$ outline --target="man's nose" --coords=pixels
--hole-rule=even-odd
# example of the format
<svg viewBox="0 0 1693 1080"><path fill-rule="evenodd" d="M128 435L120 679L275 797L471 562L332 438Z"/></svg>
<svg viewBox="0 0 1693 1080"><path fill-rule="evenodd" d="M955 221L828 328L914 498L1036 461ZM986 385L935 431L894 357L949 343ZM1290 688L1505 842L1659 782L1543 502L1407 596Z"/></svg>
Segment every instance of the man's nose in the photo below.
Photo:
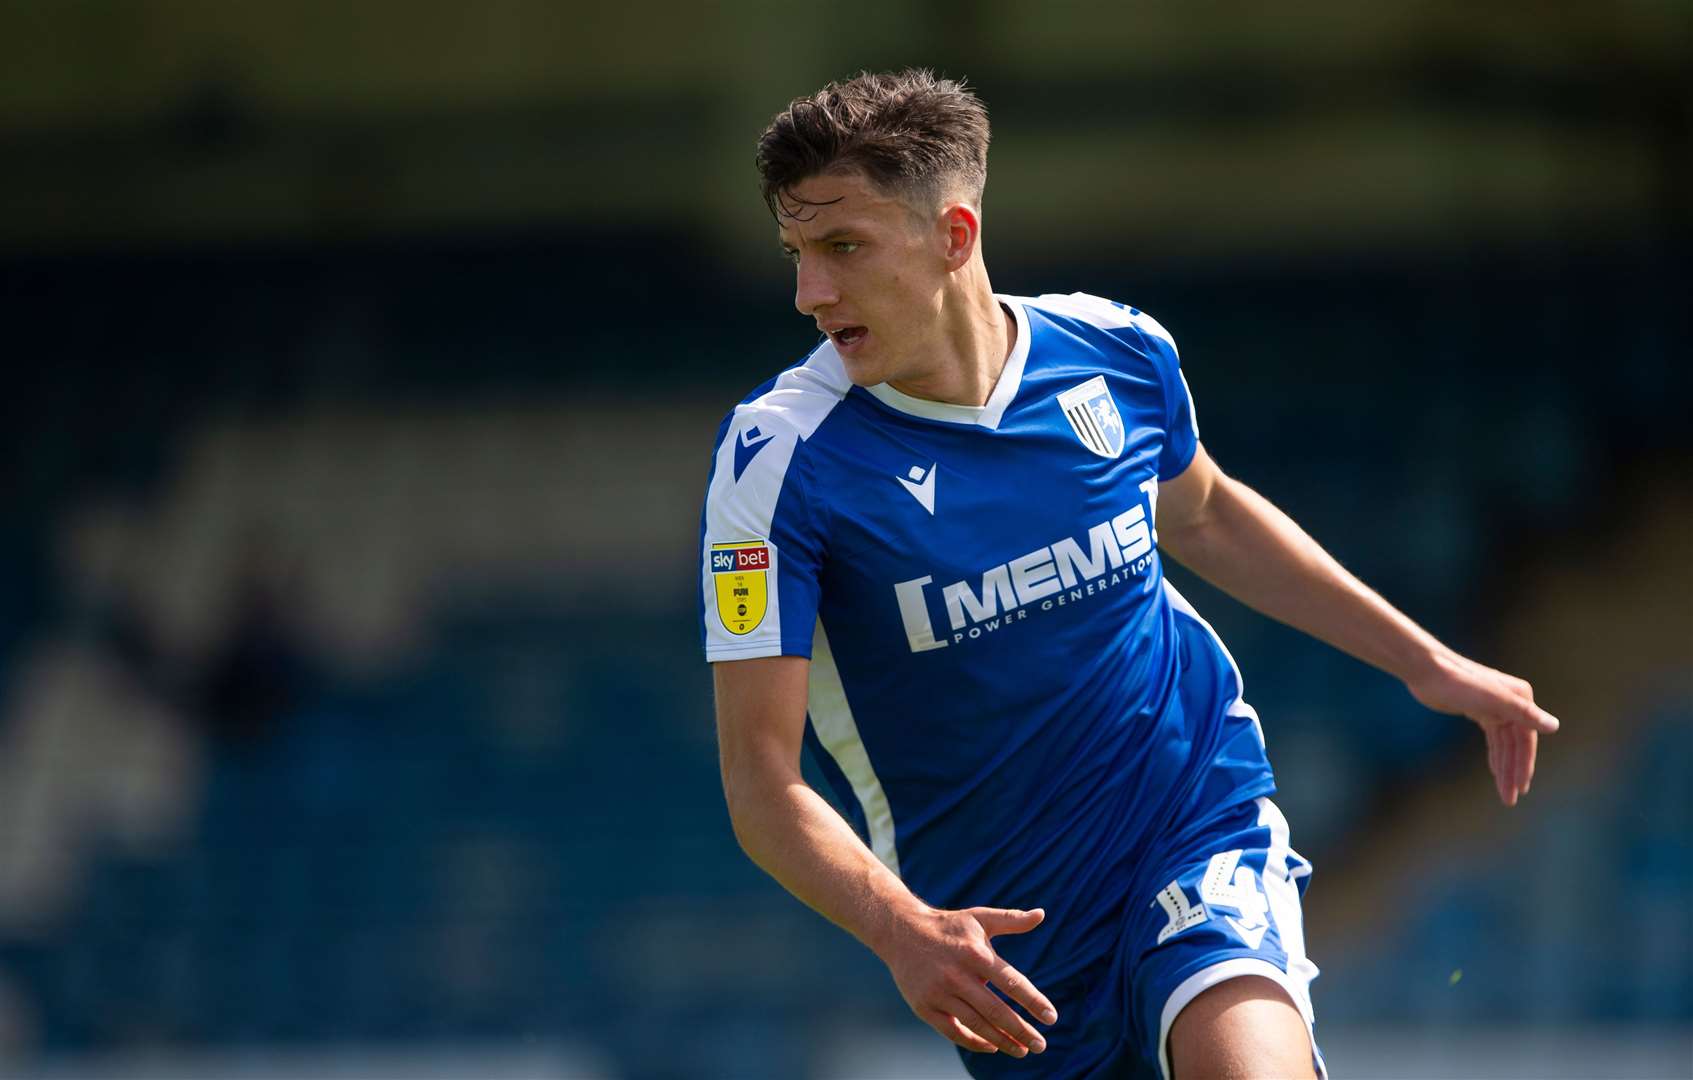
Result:
<svg viewBox="0 0 1693 1080"><path fill-rule="evenodd" d="M815 261L801 256L796 269L795 307L802 315L813 316L820 309L837 303L839 299L836 288L829 274Z"/></svg>

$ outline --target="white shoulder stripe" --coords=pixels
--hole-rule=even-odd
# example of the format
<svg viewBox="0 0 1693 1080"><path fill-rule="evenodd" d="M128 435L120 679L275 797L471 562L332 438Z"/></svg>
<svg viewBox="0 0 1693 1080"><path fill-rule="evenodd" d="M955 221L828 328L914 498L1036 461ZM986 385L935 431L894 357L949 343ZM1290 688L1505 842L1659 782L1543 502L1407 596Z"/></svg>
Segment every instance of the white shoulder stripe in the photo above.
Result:
<svg viewBox="0 0 1693 1080"><path fill-rule="evenodd" d="M1133 324L1143 332L1160 338L1166 342L1179 359L1179 351L1172 336L1158 321L1148 314L1137 310L1132 317Z"/></svg>
<svg viewBox="0 0 1693 1080"><path fill-rule="evenodd" d="M1036 307L1081 320L1103 329L1111 329L1133 326L1145 333L1157 336L1176 350L1173 336L1156 320L1144 312L1119 306L1111 301L1085 293L1044 294L1029 301Z"/></svg>
<svg viewBox="0 0 1693 1080"><path fill-rule="evenodd" d="M744 412L779 418L796 432L801 439L808 439L827 416L845 397L851 386L842 362L832 343L826 341L815 350L805 363L784 371L769 390L751 401L741 404L736 410L738 427Z"/></svg>
<svg viewBox="0 0 1693 1080"><path fill-rule="evenodd" d="M813 434L832 409L842 401L850 385L832 345L817 349L806 363L782 373L768 392L737 407L716 453L715 464L706 498L702 551L702 582L708 659L740 659L780 654L782 621L780 580L782 552L773 532L779 501L799 442ZM744 635L731 634L719 615L710 558L712 544L762 541L769 551L769 568L763 573L767 604L762 622Z"/></svg>
<svg viewBox="0 0 1693 1080"><path fill-rule="evenodd" d="M705 527L707 542L768 538L780 493L799 438L780 424L767 424L768 430L761 429L756 417L750 420L738 412L717 452L716 463L706 500ZM742 439L758 430L761 438Z"/></svg>
<svg viewBox="0 0 1693 1080"><path fill-rule="evenodd" d="M1070 294L1043 294L1028 301L1035 307L1080 320L1102 328L1117 328L1132 325L1133 321L1128 310L1100 297L1078 292Z"/></svg>
<svg viewBox="0 0 1693 1080"><path fill-rule="evenodd" d="M720 445L706 503L706 531L708 541L722 542L750 538L769 538L778 499L799 440L808 439L851 387L832 344L817 349L806 363L783 372L769 391L737 407Z"/></svg>

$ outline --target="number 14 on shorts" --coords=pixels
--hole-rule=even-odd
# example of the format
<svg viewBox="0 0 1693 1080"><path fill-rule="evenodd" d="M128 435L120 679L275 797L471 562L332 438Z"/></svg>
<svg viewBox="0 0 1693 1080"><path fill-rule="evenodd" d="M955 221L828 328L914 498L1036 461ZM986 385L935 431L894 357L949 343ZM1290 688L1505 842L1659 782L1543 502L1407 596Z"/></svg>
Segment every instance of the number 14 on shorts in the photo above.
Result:
<svg viewBox="0 0 1693 1080"><path fill-rule="evenodd" d="M1268 927L1267 915L1269 904L1251 867L1239 866L1243 848L1212 855L1200 884L1198 905L1192 905L1179 879L1173 880L1158 893L1155 901L1166 913L1169 923L1158 933L1157 942L1161 944L1172 936L1220 915L1227 921L1251 949L1258 947Z"/></svg>

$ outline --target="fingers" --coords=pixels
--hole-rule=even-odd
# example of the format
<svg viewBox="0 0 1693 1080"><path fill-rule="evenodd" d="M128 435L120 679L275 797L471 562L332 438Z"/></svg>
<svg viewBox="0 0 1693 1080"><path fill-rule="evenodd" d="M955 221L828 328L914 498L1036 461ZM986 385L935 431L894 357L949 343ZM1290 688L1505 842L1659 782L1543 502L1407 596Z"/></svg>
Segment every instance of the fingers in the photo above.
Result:
<svg viewBox="0 0 1693 1080"><path fill-rule="evenodd" d="M1485 730L1488 747L1489 765L1500 800L1505 806L1514 806L1521 797L1527 794L1532 783L1537 758L1538 734L1535 730L1515 727L1493 727Z"/></svg>
<svg viewBox="0 0 1693 1080"><path fill-rule="evenodd" d="M1501 778L1502 789L1502 800L1507 807L1515 806L1517 799L1517 743L1514 730L1502 734L1501 738L1503 754L1502 758L1503 766Z"/></svg>
<svg viewBox="0 0 1693 1080"><path fill-rule="evenodd" d="M1523 733L1525 748L1523 770L1521 776L1520 793L1526 796L1531 785L1536 761L1538 736L1533 730Z"/></svg>
<svg viewBox="0 0 1693 1080"><path fill-rule="evenodd" d="M1046 1045L1045 1039L1036 1029L984 984L979 994L973 994L965 1000L974 1006L981 1015L998 1029L1013 1038L1019 1044L1037 1053L1044 1052Z"/></svg>
<svg viewBox="0 0 1693 1080"><path fill-rule="evenodd" d="M1016 1002L1043 1023L1050 1024L1057 1022L1057 1013L1055 1007L1034 985L1028 978L1001 959L990 977L991 981Z"/></svg>
<svg viewBox="0 0 1693 1080"><path fill-rule="evenodd" d="M1057 1018L1056 1008L1029 980L1008 963L995 956L992 968L980 973L984 980L993 982L1011 998L1044 1023L1053 1024ZM998 934L1024 933L1037 927L1044 919L1044 909L1017 910L977 907L966 912L975 918L990 938Z"/></svg>
<svg viewBox="0 0 1693 1080"><path fill-rule="evenodd" d="M1514 796L1513 802L1526 793L1532 778L1537 747L1537 733L1531 730L1526 731L1518 729L1510 733L1513 750L1513 769L1511 778Z"/></svg>
<svg viewBox="0 0 1693 1080"><path fill-rule="evenodd" d="M924 1018L935 1030L950 1041L968 1050L979 1053L995 1054L998 1050L995 1044L984 1039L966 1027L955 1017L941 1010L935 1010Z"/></svg>
<svg viewBox="0 0 1693 1080"><path fill-rule="evenodd" d="M1558 719L1536 705L1529 703L1525 709L1526 719L1523 726L1532 731L1550 734L1557 732L1561 724Z"/></svg>
<svg viewBox="0 0 1693 1080"><path fill-rule="evenodd" d="M1516 710L1508 719L1511 723L1544 733L1556 732L1560 726L1558 719L1534 703L1532 684L1520 678L1500 673L1507 691L1515 698Z"/></svg>
<svg viewBox="0 0 1693 1080"><path fill-rule="evenodd" d="M985 1016L972 1002L961 997L954 997L946 1006L967 1029L988 1041L999 1050L1013 1057L1025 1057L1029 1051L1028 1047ZM1023 1023L1012 1014L1012 1019L1017 1023ZM1040 1040L1040 1047L1044 1050L1044 1040ZM983 991L991 997L991 992Z"/></svg>
<svg viewBox="0 0 1693 1080"><path fill-rule="evenodd" d="M1449 693L1435 693L1436 702L1430 706L1467 714L1484 726L1503 724L1522 727L1548 734L1559 730L1560 720L1535 704L1533 685L1519 677L1466 660L1464 670L1467 674L1457 685L1448 687Z"/></svg>
<svg viewBox="0 0 1693 1080"><path fill-rule="evenodd" d="M1504 803L1508 802L1505 767L1503 757L1503 743L1502 728L1484 728L1488 753L1489 769L1500 801Z"/></svg>
<svg viewBox="0 0 1693 1080"><path fill-rule="evenodd" d="M1057 1020L1056 1008L1022 974L1001 959L988 941L995 934L1025 933L1042 923L1044 912L982 907L938 912L935 925L923 924L933 940L918 951L916 968L907 963L914 955L894 949L887 961L901 992L917 1015L953 1044L977 1053L1003 1052L1019 1058L1046 1050L1047 1042L1040 1032L1013 1007L1012 1001L1025 1007L1039 1019L1051 1024ZM1000 996L990 982L1003 989L1010 1002Z"/></svg>
<svg viewBox="0 0 1693 1080"><path fill-rule="evenodd" d="M1000 934L1011 934L1028 932L1038 926L1044 919L1044 909L1020 910L976 907L965 910L967 914L975 918L990 938Z"/></svg>

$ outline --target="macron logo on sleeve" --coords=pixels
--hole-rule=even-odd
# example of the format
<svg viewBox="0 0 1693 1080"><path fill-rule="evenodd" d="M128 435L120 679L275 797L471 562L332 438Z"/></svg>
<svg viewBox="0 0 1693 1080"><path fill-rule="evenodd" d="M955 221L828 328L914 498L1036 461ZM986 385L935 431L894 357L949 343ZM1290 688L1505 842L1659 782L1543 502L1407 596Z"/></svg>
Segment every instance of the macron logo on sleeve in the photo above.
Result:
<svg viewBox="0 0 1693 1080"><path fill-rule="evenodd" d="M746 468L763 447L774 437L773 433L762 433L757 425L753 425L740 432L735 448L734 459L734 479L738 482Z"/></svg>

